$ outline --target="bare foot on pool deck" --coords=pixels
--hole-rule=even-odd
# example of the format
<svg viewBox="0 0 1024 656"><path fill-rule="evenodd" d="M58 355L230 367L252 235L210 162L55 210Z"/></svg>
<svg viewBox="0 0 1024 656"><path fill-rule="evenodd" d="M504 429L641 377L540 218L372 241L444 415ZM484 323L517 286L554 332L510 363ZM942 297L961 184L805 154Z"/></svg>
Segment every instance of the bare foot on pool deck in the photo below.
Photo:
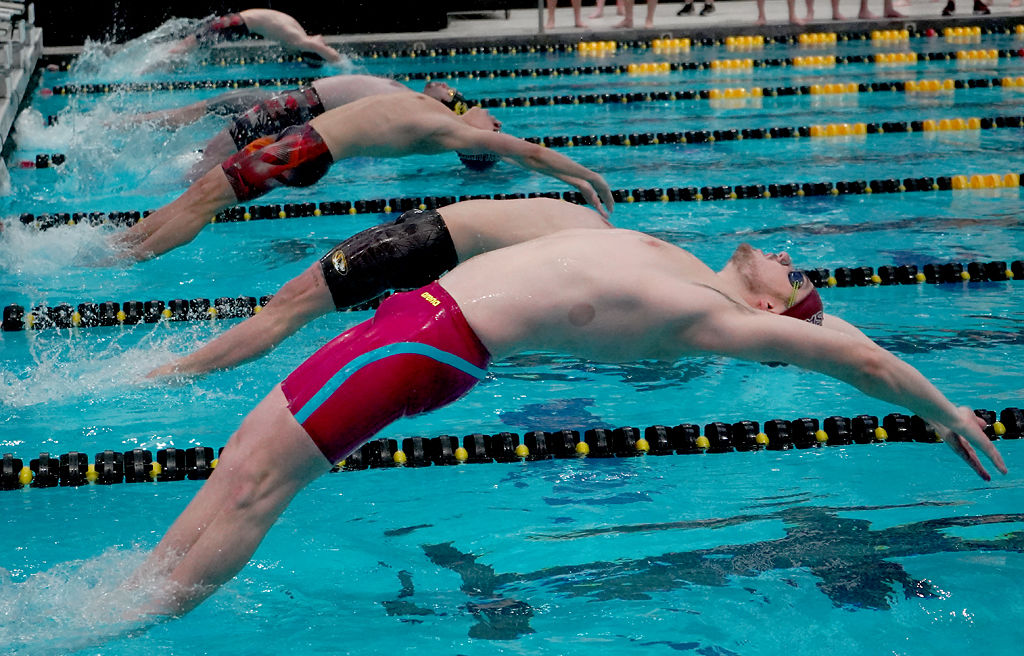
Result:
<svg viewBox="0 0 1024 656"><path fill-rule="evenodd" d="M877 19L879 16L875 14L868 10L864 9L859 12L858 17L860 19L868 20L869 19Z"/></svg>
<svg viewBox="0 0 1024 656"><path fill-rule="evenodd" d="M633 19L627 18L622 21L614 26L616 28L633 28L634 26Z"/></svg>

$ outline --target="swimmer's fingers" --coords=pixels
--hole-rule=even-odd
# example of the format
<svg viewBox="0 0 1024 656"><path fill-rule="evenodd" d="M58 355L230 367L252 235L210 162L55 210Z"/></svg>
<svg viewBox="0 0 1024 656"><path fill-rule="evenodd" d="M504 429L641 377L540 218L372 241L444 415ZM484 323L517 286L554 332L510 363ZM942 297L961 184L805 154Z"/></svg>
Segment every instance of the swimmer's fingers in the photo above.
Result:
<svg viewBox="0 0 1024 656"><path fill-rule="evenodd" d="M971 466L978 475L986 481L990 480L990 476L981 463L975 451L975 447L979 449L985 454L1001 473L1006 474L1007 469L1001 456L993 443L984 432L985 422L981 418L976 416L970 408L963 406L958 409L958 421L955 426L948 428L937 424L937 431L944 441Z"/></svg>
<svg viewBox="0 0 1024 656"><path fill-rule="evenodd" d="M594 186L609 214L614 210L614 199L612 191L606 181L602 177L598 176L598 179L594 182Z"/></svg>
<svg viewBox="0 0 1024 656"><path fill-rule="evenodd" d="M601 200L598 194L588 181L576 178L570 182L580 191L587 203L594 207L601 215L607 219L608 215L601 203Z"/></svg>
<svg viewBox="0 0 1024 656"><path fill-rule="evenodd" d="M990 481L991 477L980 462L975 452L966 439L951 431L945 431L940 433L944 441L985 481Z"/></svg>
<svg viewBox="0 0 1024 656"><path fill-rule="evenodd" d="M984 429L987 425L985 421L979 417L968 407L963 406L959 409L964 419L964 426L961 434L982 451L989 459L1000 473L1006 474L1008 470L1001 455L992 440L984 433Z"/></svg>

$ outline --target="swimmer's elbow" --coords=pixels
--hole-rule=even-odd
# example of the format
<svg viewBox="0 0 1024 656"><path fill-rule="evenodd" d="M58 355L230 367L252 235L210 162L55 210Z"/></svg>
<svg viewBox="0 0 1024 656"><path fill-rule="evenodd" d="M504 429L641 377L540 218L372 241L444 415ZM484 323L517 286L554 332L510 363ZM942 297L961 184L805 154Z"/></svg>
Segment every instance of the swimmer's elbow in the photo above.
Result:
<svg viewBox="0 0 1024 656"><path fill-rule="evenodd" d="M850 350L849 357L853 364L853 384L860 389L868 389L880 386L890 390L896 388L899 377L899 359L877 345L859 342Z"/></svg>

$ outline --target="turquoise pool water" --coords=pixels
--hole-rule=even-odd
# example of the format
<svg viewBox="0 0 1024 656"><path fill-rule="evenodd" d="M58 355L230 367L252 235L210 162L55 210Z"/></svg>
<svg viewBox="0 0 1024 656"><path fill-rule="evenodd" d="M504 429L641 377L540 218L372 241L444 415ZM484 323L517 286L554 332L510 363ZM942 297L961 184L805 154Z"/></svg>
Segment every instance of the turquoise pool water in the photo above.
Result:
<svg viewBox="0 0 1024 656"><path fill-rule="evenodd" d="M1021 549L1021 444L1007 439L999 444L1012 473L986 486L940 445L884 444L792 451L374 470L327 475L301 494L238 577L186 618L81 653L221 653L261 649L299 653L589 654L594 653L784 654L794 650L935 655L971 647L1012 654L1022 635L1010 618L1020 603ZM134 80L116 63L87 72L44 73L30 107L23 111L10 163L33 160L38 153L66 154L62 168L12 168L12 194L0 201L6 227L0 242L0 306L270 294L338 241L389 216L365 214L212 225L187 247L133 267L100 269L86 265L113 228L81 225L40 232L19 225L20 213L151 210L177 196L196 149L222 124L213 118L176 131L116 128L116 113L181 105L212 91L166 91L46 96L41 91L64 84ZM319 319L261 361L176 386L143 382L147 370L223 331L226 321L0 333L1 448L27 460L39 453L221 446L248 410L317 346L370 315L355 311ZM901 410L817 374L706 357L673 363L592 364L558 354L534 353L496 364L487 380L456 405L390 426L385 437L577 429L885 414ZM714 266L722 265L738 241L789 253L801 265L825 268L1023 259L1019 190L1015 188L701 202L619 203L612 220L689 248ZM155 543L200 485L188 482L1 491L0 645L15 653L68 653L105 628L113 589ZM1018 128L837 138L567 148L562 151L604 175L614 189L783 183L1024 172ZM829 308L917 367L956 402L995 411L1021 405L1024 306L1020 281L839 289L822 291ZM1022 91L985 88L923 98L897 93L780 97L725 110L704 100L495 108L505 130L519 136L611 134L1020 115ZM955 60L896 71L852 64L825 71L765 68L745 77L686 71L655 79L620 75L458 81L469 97L494 97L1016 75L1018 59L1001 59L984 69L958 69ZM462 171L452 156L345 162L314 188L276 190L265 203L567 190L560 182L504 166L484 175ZM375 73L588 64L574 53L353 60L350 71ZM305 76L309 70L288 64L205 67L191 79ZM892 49L974 48L915 40ZM875 46L857 41L836 46L844 54L874 52ZM647 51L616 54L621 63L659 60ZM754 57L792 57L796 47L772 46ZM726 57L719 49L694 47L685 59ZM982 47L1010 48L1011 37L986 37ZM190 79L182 72L150 79Z"/></svg>

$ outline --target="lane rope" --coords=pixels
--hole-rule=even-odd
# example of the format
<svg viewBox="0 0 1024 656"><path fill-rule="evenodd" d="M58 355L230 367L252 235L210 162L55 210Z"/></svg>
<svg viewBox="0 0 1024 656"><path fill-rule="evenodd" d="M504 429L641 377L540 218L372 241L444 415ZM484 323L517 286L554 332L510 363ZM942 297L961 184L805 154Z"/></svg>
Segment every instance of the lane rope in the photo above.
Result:
<svg viewBox="0 0 1024 656"><path fill-rule="evenodd" d="M961 65L972 61L975 65L1024 56L1024 49L990 49L914 54L912 62L909 56L880 57L876 54L842 56L828 55L812 55L767 59L733 58L694 62L646 62L642 63L488 70L490 69L395 73L388 76L400 81L460 80L510 78L569 77L600 75L646 75L708 70L722 74L751 71L755 68L789 67L802 69L813 68L832 68L843 65L871 63L883 68L890 68L899 61L908 68L920 61L956 61ZM118 83L87 83L51 86L40 90L44 96L61 96L81 94L120 93L148 93L158 91L205 90L272 87L292 87L311 84L320 78L314 76L234 79L213 79L186 81L161 81ZM766 95L784 95L771 93L771 88L766 88ZM490 103L501 99L485 98ZM966 57L964 53L975 53Z"/></svg>
<svg viewBox="0 0 1024 656"><path fill-rule="evenodd" d="M551 135L540 137L523 137L527 141L551 147L634 147L684 143L689 144L768 139L839 137L915 133L1000 129L1018 129L1024 127L1024 116L996 116L992 117L954 117L901 121L842 123L715 130L696 130L681 132L658 132L596 135ZM723 106L733 106L755 96L747 89L741 88L709 89L709 97L713 103L718 100ZM63 165L67 159L66 154L37 154L33 160L20 160L17 167L25 169L40 169ZM840 93L828 89L833 85L825 84L821 93ZM1020 86L1024 86L1024 75L1019 78Z"/></svg>
<svg viewBox="0 0 1024 656"><path fill-rule="evenodd" d="M545 44L528 43L494 45L490 44L446 47L439 46L392 49L348 47L349 54L370 59L390 59L443 58L535 54L576 54L601 56L623 50L645 51L649 49L668 51L688 50L692 47L725 47L731 51L743 51L762 48L773 44L818 47L834 45L840 42L869 40L878 45L909 45L911 40L939 37L939 33L931 27L921 30L912 25L904 29L837 32L804 32L792 35L732 35L721 37L669 38L623 41L611 40ZM201 66L223 66L275 64L304 61L301 55L272 55L260 53L226 54L220 52L202 59L197 64ZM963 26L942 28L942 39L950 44L980 43L982 35L1015 34L1018 38L1024 35L1024 25L1019 24L1012 26L997 27ZM47 57L47 62L70 70L73 60L70 55L52 55ZM238 50L229 46L217 50Z"/></svg>
<svg viewBox="0 0 1024 656"><path fill-rule="evenodd" d="M772 183L766 184L640 188L612 190L613 200L618 203L649 202L690 202L874 194L898 194L933 191L978 192L1005 189L1017 191L1021 183L1021 173L961 174L907 178L883 178L867 180ZM543 197L559 199L584 205L586 201L580 191L501 193L452 196L407 197L240 206L226 208L210 219L210 223L347 215L404 212L414 209L435 209L464 200L483 199L501 200ZM132 226L154 211L121 211L61 212L38 214L23 212L18 219L23 225L45 230L60 226L78 224ZM695 131L684 133L667 133L676 138L686 137L688 143L700 143L700 139L713 138L717 132L720 140L735 139L743 133L734 131Z"/></svg>
<svg viewBox="0 0 1024 656"><path fill-rule="evenodd" d="M506 431L492 435L477 433L460 438L450 435L427 438L384 438L372 439L335 466L331 472L384 468L416 467L487 463L531 462L555 459L631 457L802 449L896 442L941 443L933 428L919 416L894 413L882 417L864 414L852 417L830 416L821 421L817 418L775 419L764 421L710 422L702 428L697 424L659 425L586 430L530 431L522 435ZM7 452L0 459L0 490L131 483L206 480L216 468L222 447L215 456L213 447L197 446L186 449L167 448L152 452L145 449L107 450L96 453L91 463L83 452L68 452L58 456L45 452L27 462ZM1020 439L1024 433L1024 411L1010 406L998 412L978 408L974 412L986 422L985 432L991 440Z"/></svg>

